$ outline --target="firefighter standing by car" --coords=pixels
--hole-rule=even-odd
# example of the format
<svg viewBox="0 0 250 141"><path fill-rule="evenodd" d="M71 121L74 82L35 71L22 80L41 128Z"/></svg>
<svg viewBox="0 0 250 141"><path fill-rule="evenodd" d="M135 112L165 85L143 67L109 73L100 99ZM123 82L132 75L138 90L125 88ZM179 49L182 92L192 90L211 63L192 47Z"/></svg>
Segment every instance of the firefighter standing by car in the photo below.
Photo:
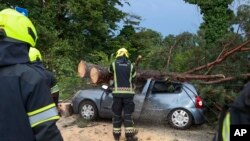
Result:
<svg viewBox="0 0 250 141"><path fill-rule="evenodd" d="M42 56L39 50L35 48L31 47L29 51L29 55L30 63L32 64L31 67L32 67L39 72L40 72L41 75L45 78L46 78L47 82L47 84L49 87L51 91L51 95L55 104L57 105L55 106L58 106L59 92L59 88L57 84L57 81L53 73L45 69L42 62Z"/></svg>
<svg viewBox="0 0 250 141"><path fill-rule="evenodd" d="M235 125L239 127L243 125L244 126L245 125L250 126L250 82L248 82L244 87L240 94L236 99L233 104L229 106L228 110L224 109L220 116L219 123L219 128L214 138L214 141L231 141L244 139L244 138L237 136L240 138L235 137L235 139L230 139L230 130L232 130L231 133L231 137L234 137L232 133L234 127L233 126Z"/></svg>
<svg viewBox="0 0 250 141"><path fill-rule="evenodd" d="M122 48L117 51L116 58L116 60L111 64L110 68L110 72L113 73L114 79L114 87L112 92L113 94L113 103L112 107L113 115L113 134L116 141L118 141L120 137L121 133L122 119L122 110L124 113L124 118L125 134L127 141L136 141L138 140L136 136L135 135L137 131L136 131L134 127L134 123L132 117L132 113L134 112L134 108L135 106L133 100L135 92L134 93L132 82L136 74L134 67L128 59L129 57L128 51L124 48Z"/></svg>
<svg viewBox="0 0 250 141"><path fill-rule="evenodd" d="M62 137L55 123L59 118L55 105L50 95L50 89L46 84L46 80L35 70L28 65L29 61L28 53L30 46L35 46L37 39L37 34L35 28L30 20L22 14L12 9L5 9L0 12L0 101L0 140L3 141L63 141Z"/></svg>

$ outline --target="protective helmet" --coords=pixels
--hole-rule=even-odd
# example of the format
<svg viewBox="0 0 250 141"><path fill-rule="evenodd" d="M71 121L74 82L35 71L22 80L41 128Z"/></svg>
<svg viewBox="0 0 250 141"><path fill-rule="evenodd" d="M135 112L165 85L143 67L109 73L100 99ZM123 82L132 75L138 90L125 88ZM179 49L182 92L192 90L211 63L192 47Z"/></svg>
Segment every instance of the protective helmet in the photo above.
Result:
<svg viewBox="0 0 250 141"><path fill-rule="evenodd" d="M39 50L35 48L31 47L30 46L29 53L29 58L30 62L34 62L39 60L42 61L42 56Z"/></svg>
<svg viewBox="0 0 250 141"><path fill-rule="evenodd" d="M116 54L116 58L121 56L125 56L124 55L128 58L129 58L129 54L127 50L128 49L122 48L118 50Z"/></svg>
<svg viewBox="0 0 250 141"><path fill-rule="evenodd" d="M5 9L1 11L0 12L0 35L3 37L7 37L11 39L15 39L15 40L24 42L29 44L29 45L34 47L36 44L37 37L37 33L35 28L31 21L27 17L22 14L18 12L13 9Z"/></svg>

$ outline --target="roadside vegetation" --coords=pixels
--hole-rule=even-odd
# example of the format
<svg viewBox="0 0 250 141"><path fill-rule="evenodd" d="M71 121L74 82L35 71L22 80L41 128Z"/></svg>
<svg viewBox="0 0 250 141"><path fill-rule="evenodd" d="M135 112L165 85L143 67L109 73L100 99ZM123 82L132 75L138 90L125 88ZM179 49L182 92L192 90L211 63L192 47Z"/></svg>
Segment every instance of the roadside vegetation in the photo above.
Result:
<svg viewBox="0 0 250 141"><path fill-rule="evenodd" d="M249 47L250 33L250 3L248 2L238 7L237 11L233 11L228 7L233 4L233 0L225 0L222 2L219 0L209 0L196 2L196 0L183 0L189 4L193 4L200 8L203 15L203 22L200 26L199 30L196 34L185 32L178 35L169 35L164 37L159 33L151 29L140 27L140 21L142 17L121 11L119 8L129 3L124 0L57 0L49 1L35 0L31 1L23 0L7 0L9 1L0 3L0 9L16 6L24 7L29 10L29 18L33 21L39 36L37 47L42 53L45 66L56 74L61 91L61 98L67 100L71 98L75 92L81 88L93 87L84 79L80 79L77 74L77 65L81 59L83 59L94 64L98 64L107 67L112 60L115 52L119 48L124 47L128 49L130 53L130 58L135 61L138 55L143 56L140 64L140 68L145 69L159 70L165 72L175 72L182 73L216 60L220 59L232 49L244 43L249 42L244 47L229 56L225 57L222 61L204 69L194 72L197 74L222 74L226 77L235 77L230 81L222 81L221 83L203 84L198 81L191 81L198 89L202 97L206 100L206 104L209 108L208 118L216 121L216 117L223 105L231 103L243 86L245 82L249 80L249 75L241 75L249 73L250 63ZM124 24L120 27L120 23Z"/></svg>

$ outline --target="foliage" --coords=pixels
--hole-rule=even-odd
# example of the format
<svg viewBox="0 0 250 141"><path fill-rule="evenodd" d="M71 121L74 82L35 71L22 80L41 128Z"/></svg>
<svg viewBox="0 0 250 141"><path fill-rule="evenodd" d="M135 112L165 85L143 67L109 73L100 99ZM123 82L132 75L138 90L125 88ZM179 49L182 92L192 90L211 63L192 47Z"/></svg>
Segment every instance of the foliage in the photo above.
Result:
<svg viewBox="0 0 250 141"><path fill-rule="evenodd" d="M245 5L240 5L237 10L237 22L243 31L249 35L247 35L249 39L250 35L250 23L249 25L250 21L250 5L244 4Z"/></svg>
<svg viewBox="0 0 250 141"><path fill-rule="evenodd" d="M38 38L37 48L42 52L44 63L47 69L51 70L57 74L59 81L64 81L61 85L63 93L68 93L68 91L64 82L71 82L75 81L77 63L80 59L84 59L88 61L98 60L98 56L108 52L114 46L109 46L115 31L118 27L118 22L124 19L127 14L118 9L117 6L123 6L122 0L60 0L46 1L36 0L30 1L22 0L16 1L12 0L4 1L0 0L0 10L1 10L7 7L13 7L17 6L26 8L29 12L29 17L34 24L37 30L39 39ZM94 53L100 54L93 57L93 52Z"/></svg>
<svg viewBox="0 0 250 141"><path fill-rule="evenodd" d="M184 0L184 1L189 3L198 5L201 10L201 14L203 14L203 18L204 22L201 24L200 29L205 31L205 37L206 41L208 44L216 42L219 39L229 32L228 30L234 17L233 11L229 9L229 4L230 4L234 1L232 0L203 0L205 1L199 0Z"/></svg>
<svg viewBox="0 0 250 141"><path fill-rule="evenodd" d="M85 87L88 87L86 86L87 84L87 80L79 78L78 76L62 76L58 78L58 83L60 90L60 99L66 100L70 100L75 93L79 90Z"/></svg>
<svg viewBox="0 0 250 141"><path fill-rule="evenodd" d="M90 57L94 58L92 62L95 64L98 64L104 66L109 66L113 60L113 58L110 58L105 52L99 51L94 51L94 52L90 54Z"/></svg>
<svg viewBox="0 0 250 141"><path fill-rule="evenodd" d="M88 80L78 78L76 72L77 68L77 64L81 58L91 63L98 64L106 67L113 61L116 51L123 46L129 50L131 62L134 62L139 54L143 56L142 60L139 65L143 69L153 69L162 71L177 72L184 72L193 68L215 60L219 55L223 49L228 50L238 45L250 37L248 36L243 36L238 33L232 32L230 28L234 24L239 24L241 28L246 34L250 29L249 13L250 7L248 3L238 7L236 18L229 6L233 0L184 0L185 2L198 5L203 15L204 22L201 24L200 29L196 34L185 32L178 35L169 35L164 37L159 33L151 29L139 27L141 17L136 15L123 12L119 8L128 2L125 0L57 0L49 1L35 0L31 1L19 0L10 0L6 1L0 0L0 10L4 8L18 6L29 9L29 17L33 22L37 30L39 37L37 47L42 53L44 62L46 68L56 73L58 80L64 99L70 97L79 89L89 87ZM250 66L248 52L241 52L227 58L225 61L214 67L207 70L198 72L200 74L223 74L227 76L238 76L237 80L233 82L235 86L229 83L224 83L219 86L212 85L208 86L200 85L198 87L202 96L206 99L209 105L216 101L222 104L229 102L226 98L227 95L234 97L240 91L245 79L240 77L240 73L248 73ZM193 84L199 84L195 80ZM123 24L120 29L119 24Z"/></svg>

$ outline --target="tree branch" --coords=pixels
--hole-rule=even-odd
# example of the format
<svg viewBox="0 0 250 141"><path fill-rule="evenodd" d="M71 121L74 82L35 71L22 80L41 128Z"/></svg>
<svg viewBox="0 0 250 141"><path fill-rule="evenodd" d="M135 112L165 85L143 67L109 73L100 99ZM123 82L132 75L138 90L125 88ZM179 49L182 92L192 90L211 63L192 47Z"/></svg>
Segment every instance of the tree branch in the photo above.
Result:
<svg viewBox="0 0 250 141"><path fill-rule="evenodd" d="M216 84L228 81L234 80L237 78L235 77L229 76L231 77L222 78L224 79L219 79L211 81L205 82L201 82L201 84ZM241 77L248 77L246 78L250 77L250 73L246 73L248 74L241 74Z"/></svg>
<svg viewBox="0 0 250 141"><path fill-rule="evenodd" d="M179 43L182 39L184 37L182 37L178 39L177 40L174 44L172 47L171 45L171 47L168 54L168 58L167 62L166 69L169 70L169 66L171 58L172 52L172 51Z"/></svg>
<svg viewBox="0 0 250 141"><path fill-rule="evenodd" d="M246 47L246 46L250 44L250 40L247 40L247 41L236 47L226 52L219 58L214 61L201 66L195 68L191 70L185 72L183 72L187 74L196 72L197 71L202 70L204 69L220 63L223 61L229 56L233 54L238 51L241 51L241 49Z"/></svg>
<svg viewBox="0 0 250 141"><path fill-rule="evenodd" d="M224 45L222 50L220 54L217 56L216 60L218 60L225 52L226 48L232 44L237 38L237 34L238 34L240 28L238 27L240 26L238 26L236 34L233 34L235 35L231 38L233 39L230 39L230 41ZM212 66L210 67L209 67L207 72L204 74L207 74L212 70L213 66Z"/></svg>

